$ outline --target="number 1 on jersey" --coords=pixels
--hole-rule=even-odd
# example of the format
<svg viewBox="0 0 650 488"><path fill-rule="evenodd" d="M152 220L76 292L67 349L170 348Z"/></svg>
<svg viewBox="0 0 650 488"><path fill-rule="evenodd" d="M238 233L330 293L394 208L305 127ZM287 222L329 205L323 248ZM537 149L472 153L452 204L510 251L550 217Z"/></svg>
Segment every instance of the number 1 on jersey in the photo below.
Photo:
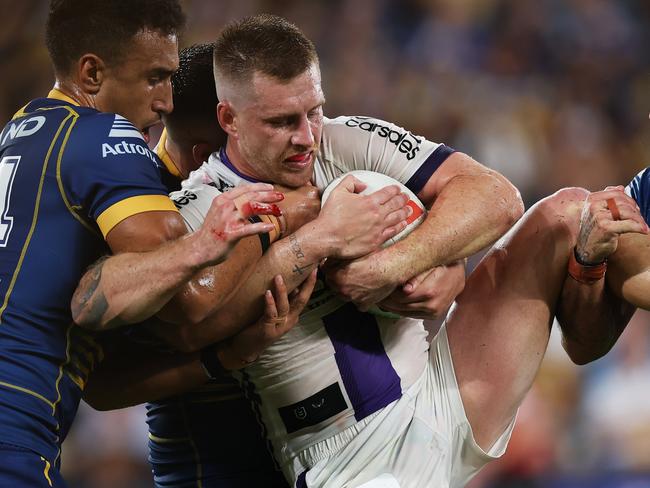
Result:
<svg viewBox="0 0 650 488"><path fill-rule="evenodd" d="M8 211L11 195L11 191L13 182L20 159L20 156L5 156L0 162L0 247L6 247L8 242L9 235L13 225L13 217L8 215Z"/></svg>

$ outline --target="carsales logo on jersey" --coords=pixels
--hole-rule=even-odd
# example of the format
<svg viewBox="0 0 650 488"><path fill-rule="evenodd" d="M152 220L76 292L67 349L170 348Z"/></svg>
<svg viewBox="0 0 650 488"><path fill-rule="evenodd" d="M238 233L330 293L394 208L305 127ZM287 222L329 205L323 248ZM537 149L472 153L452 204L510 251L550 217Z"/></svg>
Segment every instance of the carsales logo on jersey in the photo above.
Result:
<svg viewBox="0 0 650 488"><path fill-rule="evenodd" d="M368 132L373 132L382 137L387 139L396 146L401 153L405 154L408 160L412 160L420 149L420 145L423 139L414 135L410 132L400 128L383 125L379 123L374 119L363 117L350 117L344 124L349 127L357 127Z"/></svg>

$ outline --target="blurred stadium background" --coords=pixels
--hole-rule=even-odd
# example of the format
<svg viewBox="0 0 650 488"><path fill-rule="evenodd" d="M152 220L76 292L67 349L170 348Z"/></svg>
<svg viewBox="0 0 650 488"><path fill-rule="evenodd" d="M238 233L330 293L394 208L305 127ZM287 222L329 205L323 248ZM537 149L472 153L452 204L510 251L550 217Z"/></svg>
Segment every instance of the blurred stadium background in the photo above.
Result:
<svg viewBox="0 0 650 488"><path fill-rule="evenodd" d="M393 121L435 141L444 142L505 173L520 189L527 205L563 186L578 185L595 190L611 184L625 184L650 161L650 3L646 0L254 0L186 0L189 27L180 44L212 41L226 21L261 11L280 14L297 23L316 44L319 51L327 100L325 115L353 114L370 115ZM650 487L650 313L638 313L609 356L585 368L571 365L554 335L537 381L522 408L508 454L500 461L491 465L472 483L472 488L504 487L587 488ZM72 488L144 487L152 485L146 458L146 428L142 408L100 414L83 405L76 423L64 447L63 470ZM46 94L53 79L43 40L47 0L2 1L4 22L0 35L0 117L3 124L29 99Z"/></svg>

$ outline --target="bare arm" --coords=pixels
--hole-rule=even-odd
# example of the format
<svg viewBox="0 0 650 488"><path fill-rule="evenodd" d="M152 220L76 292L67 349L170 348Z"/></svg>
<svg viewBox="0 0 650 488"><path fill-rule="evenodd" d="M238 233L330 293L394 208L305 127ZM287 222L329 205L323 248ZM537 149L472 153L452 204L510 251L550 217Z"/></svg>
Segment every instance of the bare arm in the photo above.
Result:
<svg viewBox="0 0 650 488"><path fill-rule="evenodd" d="M577 258L586 263L598 263L608 259L608 267L605 278L592 283L582 283L570 276L566 278L556 312L563 334L563 346L572 360L578 364L585 364L606 354L615 343L638 306L644 306L642 290L645 286L645 306L649 306L647 296L650 289L650 239L647 234L647 227L633 200L618 187L589 195L583 208L575 251ZM620 219L616 221L608 207L608 200L613 198L620 213ZM625 286L627 293L622 292Z"/></svg>
<svg viewBox="0 0 650 488"><path fill-rule="evenodd" d="M375 253L348 263L342 263L328 269L328 281L345 297L364 309L388 296L396 287L411 278L432 268L462 259L475 253L492 243L507 231L523 213L523 206L518 191L501 175L483 166L462 153L453 153L431 177L418 196L430 209L425 221L406 238L392 246Z"/></svg>
<svg viewBox="0 0 650 488"><path fill-rule="evenodd" d="M620 237L619 246L615 254L611 257L607 275L607 284L614 294L636 307L650 310L650 234L631 234Z"/></svg>
<svg viewBox="0 0 650 488"><path fill-rule="evenodd" d="M106 357L93 372L84 391L84 400L98 410L108 410L126 407L160 399L190 391L203 385L209 379L201 360L202 353L186 353L160 351L132 341L119 332L109 337L103 344ZM264 294L264 313L259 319L227 341L216 346L213 352L225 370L240 369L256 359L266 347L288 331L298 322L299 316L307 302L315 284L315 274L311 274L306 281L289 296L281 277L277 276L274 280L273 287Z"/></svg>
<svg viewBox="0 0 650 488"><path fill-rule="evenodd" d="M83 395L85 401L97 410L109 410L123 408L150 401L154 401L198 388L208 380L206 373L201 364L199 353L187 354L160 351L148 346L134 342L119 333L104 341L105 358L91 374Z"/></svg>
<svg viewBox="0 0 650 488"><path fill-rule="evenodd" d="M243 283L234 297L215 314L194 326L179 323L177 327L167 327L158 332L167 341L186 351L194 351L214 342L228 337L259 316L264 305L263 295L275 275L281 274L289 291L305 280L311 271L326 257L349 258L362 255L376 248L389 237L398 233L404 228L408 210L405 206L407 199L396 187L386 188L367 196L354 194L363 189L359 181L350 177L332 195L317 218L287 237L273 244L254 268L250 278ZM358 215L367 215L363 222L359 222Z"/></svg>
<svg viewBox="0 0 650 488"><path fill-rule="evenodd" d="M185 226L180 216L173 212L147 212L128 217L108 233L107 241L114 253L123 252L97 264L83 277L72 299L71 306L74 320L78 325L97 330L140 321L156 313L196 273L201 269L221 262L240 238L272 230L273 225L264 223L249 224L247 219L251 214L276 212L274 205L252 202L241 205L241 210L234 204L234 199L239 197L260 202L273 202L281 198L277 192L269 190L270 185L258 184L254 186L244 187L214 199L204 225L194 233L185 235Z"/></svg>

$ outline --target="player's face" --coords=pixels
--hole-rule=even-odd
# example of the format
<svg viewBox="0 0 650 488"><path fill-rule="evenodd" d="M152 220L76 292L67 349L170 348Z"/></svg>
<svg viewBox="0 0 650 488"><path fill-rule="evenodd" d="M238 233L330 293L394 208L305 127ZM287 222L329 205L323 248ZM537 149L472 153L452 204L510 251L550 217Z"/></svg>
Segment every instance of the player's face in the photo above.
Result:
<svg viewBox="0 0 650 488"><path fill-rule="evenodd" d="M118 113L126 118L144 133L148 143L148 129L160 122L161 113L169 113L173 109L171 85L171 76L178 67L178 49L176 36L166 36L156 32L146 30L137 33L120 62L106 67L100 90L96 97L97 108L102 111Z"/></svg>
<svg viewBox="0 0 650 488"><path fill-rule="evenodd" d="M282 184L289 187L301 187L311 179L315 159L322 135L324 97L321 86L320 71L318 65L314 64L306 71L288 82L284 83L265 75L255 73L252 82L252 100L238 113L236 145L243 160L243 171L261 180Z"/></svg>

